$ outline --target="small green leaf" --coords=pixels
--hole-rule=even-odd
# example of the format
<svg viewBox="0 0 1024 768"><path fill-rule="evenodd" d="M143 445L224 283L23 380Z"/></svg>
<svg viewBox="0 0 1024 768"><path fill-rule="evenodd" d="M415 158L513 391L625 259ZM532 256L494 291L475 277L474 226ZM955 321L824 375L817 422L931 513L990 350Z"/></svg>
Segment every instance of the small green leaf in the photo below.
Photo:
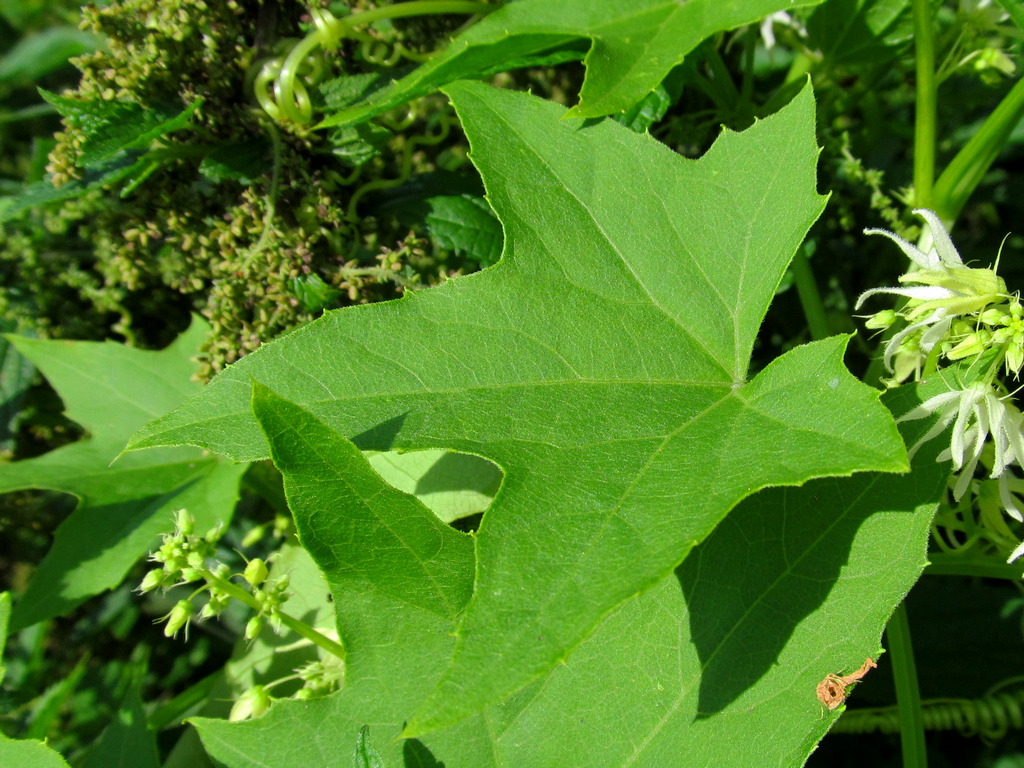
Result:
<svg viewBox="0 0 1024 768"><path fill-rule="evenodd" d="M270 143L260 140L250 140L248 141L219 146L208 154L201 163L199 170L207 178L216 182L228 180L250 185L267 171L271 150Z"/></svg>
<svg viewBox="0 0 1024 768"><path fill-rule="evenodd" d="M81 130L85 138L80 164L84 167L94 167L113 158L116 154L130 150L145 150L157 138L181 129L187 125L192 115L204 102L200 97L183 110L157 106L145 107L131 102L106 100L92 100L86 101L60 96L40 89L41 95L58 110L70 125Z"/></svg>
<svg viewBox="0 0 1024 768"><path fill-rule="evenodd" d="M392 136L392 132L380 126L370 123L363 123L356 125L342 126L326 132L326 138L332 154L350 167L358 167L380 154L380 150Z"/></svg>
<svg viewBox="0 0 1024 768"><path fill-rule="evenodd" d="M369 742L369 726L363 725L360 730L356 740L356 745L353 753L352 768L385 768L383 761L379 753Z"/></svg>

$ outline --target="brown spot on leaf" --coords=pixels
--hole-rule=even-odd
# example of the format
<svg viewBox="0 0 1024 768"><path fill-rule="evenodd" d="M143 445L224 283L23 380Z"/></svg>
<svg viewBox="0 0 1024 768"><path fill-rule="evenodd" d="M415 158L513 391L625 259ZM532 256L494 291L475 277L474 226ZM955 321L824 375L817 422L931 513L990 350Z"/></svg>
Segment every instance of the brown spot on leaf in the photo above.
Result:
<svg viewBox="0 0 1024 768"><path fill-rule="evenodd" d="M818 699L830 710L834 710L845 701L848 686L862 679L870 669L876 667L875 663L869 656L864 663L861 668L847 675L843 676L829 673L818 685L816 691Z"/></svg>

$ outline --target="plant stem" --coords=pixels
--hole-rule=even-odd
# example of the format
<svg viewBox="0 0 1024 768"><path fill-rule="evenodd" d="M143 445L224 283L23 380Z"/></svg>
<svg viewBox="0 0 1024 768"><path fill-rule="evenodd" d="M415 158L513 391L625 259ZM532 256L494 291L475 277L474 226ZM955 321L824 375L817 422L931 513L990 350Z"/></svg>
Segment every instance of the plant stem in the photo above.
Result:
<svg viewBox="0 0 1024 768"><path fill-rule="evenodd" d="M931 202L935 171L936 124L936 98L934 33L930 0L913 0L914 33L916 66L916 99L913 182L916 206L924 208L931 207Z"/></svg>
<svg viewBox="0 0 1024 768"><path fill-rule="evenodd" d="M804 248L799 248L793 260L791 266L798 295L807 321L810 334L812 339L817 340L823 339L831 335L831 330L822 300Z"/></svg>
<svg viewBox="0 0 1024 768"><path fill-rule="evenodd" d="M886 635L892 664L897 703L899 712L903 768L927 768L927 758L920 695L905 602L897 607L886 628Z"/></svg>
<svg viewBox="0 0 1024 768"><path fill-rule="evenodd" d="M969 555L949 554L937 552L929 555L930 562L925 571L925 575L947 576L953 575L1003 579L1016 582L1022 579L1022 566L1018 564L1009 564L989 558L983 558Z"/></svg>
<svg viewBox="0 0 1024 768"><path fill-rule="evenodd" d="M307 624L283 612L278 612L281 622L292 631L316 645L328 653L340 659L345 660L346 652L343 646L314 629ZM255 599L249 592L230 581L219 577L206 569L204 575L210 585L213 586L255 610L260 608Z"/></svg>
<svg viewBox="0 0 1024 768"><path fill-rule="evenodd" d="M977 132L956 155L941 174L933 189L934 207L937 214L948 223L954 220L971 194L981 181L998 154L1004 147L1014 129L1024 115L1024 79L1017 82L988 117Z"/></svg>

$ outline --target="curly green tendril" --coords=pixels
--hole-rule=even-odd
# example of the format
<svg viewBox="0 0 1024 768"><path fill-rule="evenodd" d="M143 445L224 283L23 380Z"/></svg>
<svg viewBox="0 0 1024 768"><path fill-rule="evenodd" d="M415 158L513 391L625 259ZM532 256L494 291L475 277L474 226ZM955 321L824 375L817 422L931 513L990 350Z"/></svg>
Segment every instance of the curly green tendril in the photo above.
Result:
<svg viewBox="0 0 1024 768"><path fill-rule="evenodd" d="M304 124L312 122L313 112L308 89L320 81L326 69L323 58L323 52L335 50L345 38L361 40L369 60L387 65L394 64L402 54L414 58L404 46L396 46L388 59L379 53L379 42L358 31L357 27L385 19L454 13L485 14L496 10L498 6L486 3L457 0L416 0L409 2L375 9L339 19L324 9L312 9L310 13L313 29L285 55L265 62L253 82L254 95L263 110L275 120Z"/></svg>

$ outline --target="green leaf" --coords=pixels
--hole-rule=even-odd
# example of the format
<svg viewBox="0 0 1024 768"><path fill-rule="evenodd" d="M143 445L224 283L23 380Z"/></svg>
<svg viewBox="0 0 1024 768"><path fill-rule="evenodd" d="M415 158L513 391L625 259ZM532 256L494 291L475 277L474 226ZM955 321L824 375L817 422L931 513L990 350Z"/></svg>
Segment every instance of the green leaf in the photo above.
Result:
<svg viewBox="0 0 1024 768"><path fill-rule="evenodd" d="M17 766L21 768L68 768L68 764L60 755L41 741L35 740L16 740L10 739L0 732L0 764L8 766Z"/></svg>
<svg viewBox="0 0 1024 768"><path fill-rule="evenodd" d="M21 408L23 397L31 384L36 370L31 362L17 352L5 338L0 337L0 451L10 451L13 447L13 438ZM0 329L11 332L18 325L14 320L4 319L0 321Z"/></svg>
<svg viewBox="0 0 1024 768"><path fill-rule="evenodd" d="M617 609L571 657L522 693L449 730L395 744L412 702L450 651L451 615L425 596L437 596L472 578L472 552L451 556L459 535L440 528L414 499L396 494L376 478L351 444L308 413L255 384L254 404L282 470L298 528L330 582L339 624L349 650L350 675L345 690L322 701L278 703L261 719L239 724L201 718L195 723L211 755L231 768L300 768L349 750L361 722L372 720L385 761L396 764L459 768L572 766L582 768L674 766L682 753L688 766L800 765L842 710L829 713L816 697L816 687L827 674L849 672L877 654L884 624L925 566L930 523L948 471L935 461L937 444L920 450L911 476L864 473L850 478L824 478L796 489L770 488L743 501L675 572ZM896 413L906 412L926 396L915 384L886 395ZM919 433L930 425L912 422L908 428ZM750 738L769 731L772 739Z"/></svg>
<svg viewBox="0 0 1024 768"><path fill-rule="evenodd" d="M0 82L20 84L34 82L44 75L67 64L69 58L96 50L98 46L98 39L93 35L70 26L55 26L23 38L0 59Z"/></svg>
<svg viewBox="0 0 1024 768"><path fill-rule="evenodd" d="M1019 28L1024 29L1024 3L1020 0L996 0L998 5L1009 15L1011 19Z"/></svg>
<svg viewBox="0 0 1024 768"><path fill-rule="evenodd" d="M504 238L501 225L483 194L479 179L442 171L414 176L398 188L389 191L386 197L381 197L374 207L375 215L394 215L404 226L422 225L439 245L484 266L494 265L500 256Z"/></svg>
<svg viewBox="0 0 1024 768"><path fill-rule="evenodd" d="M484 198L467 195L445 195L429 198L425 202L429 211L425 219L429 233L443 247L477 262L482 266L492 266L500 257L503 241L501 225L487 202Z"/></svg>
<svg viewBox="0 0 1024 768"><path fill-rule="evenodd" d="M367 450L438 448L481 455L502 467L504 483L478 530L476 592L458 628L458 649L440 686L410 723L407 736L450 725L517 691L565 659L614 608L663 580L741 499L769 485L798 485L814 477L906 469L904 446L877 393L852 378L842 364L844 336L795 348L750 379L749 359L759 326L787 264L824 203L815 192L814 103L807 88L789 107L740 134L726 132L700 161L685 161L653 140L610 121L586 125L538 98L463 82L449 88L493 206L506 230L505 255L495 267L394 302L334 311L234 365L175 413L148 426L134 438L133 447L191 443L247 461L267 456L268 442L247 412L249 383L255 378Z"/></svg>
<svg viewBox="0 0 1024 768"><path fill-rule="evenodd" d="M91 433L85 439L36 458L0 466L0 494L28 487L55 490L79 496L80 504L56 531L53 547L33 574L29 587L16 604L11 624L17 629L65 612L85 599L119 584L132 566L147 552L159 534L173 527L172 514L184 506L192 511L201 530L230 518L237 495L238 481L245 468L194 449L162 449L118 458L129 436L145 423L175 408L201 387L190 379L195 369L191 358L208 331L204 322L195 319L191 328L169 347L161 352L144 351L113 343L73 342L7 337L11 344L41 370L63 399L67 415Z"/></svg>
<svg viewBox="0 0 1024 768"><path fill-rule="evenodd" d="M147 149L155 139L186 127L193 113L203 104L203 99L198 98L183 110L158 106L145 107L134 102L106 100L81 100L60 96L40 89L41 95L59 111L69 125L82 131L85 139L80 160L81 167L94 167L119 153L131 150Z"/></svg>
<svg viewBox="0 0 1024 768"><path fill-rule="evenodd" d="M182 111L165 108L145 108L134 103L102 100L83 101L60 96L39 89L45 99L56 107L71 125L82 130L85 136L80 164L85 170L81 180L72 180L56 188L48 178L29 185L18 195L0 199L0 224L33 207L77 198L91 191L108 187L123 181L128 182L121 196L126 195L143 181L166 160L150 147L156 139L185 127L193 114L204 102L200 97Z"/></svg>
<svg viewBox="0 0 1024 768"><path fill-rule="evenodd" d="M493 12L455 39L450 46L411 74L372 94L365 102L327 117L320 127L361 122L412 99L438 89L455 80L480 77L527 62L533 57L576 45L583 38L592 42L584 61L587 68L578 106L570 110L569 117L598 117L619 113L634 106L659 85L672 68L702 41L716 33L754 22L769 14L821 2L817 0L696 0L682 4L673 0L591 0L583 4L575 0L519 0Z"/></svg>
<svg viewBox="0 0 1024 768"><path fill-rule="evenodd" d="M388 452L368 455L369 462L375 471L393 487L416 497L444 522L450 522L485 510L498 490L502 477L499 468L477 456L436 450L426 450L408 453Z"/></svg>
<svg viewBox="0 0 1024 768"><path fill-rule="evenodd" d="M442 524L420 501L391 487L371 470L361 452L343 437L294 404L285 401L257 383L252 385L252 408L272 442L275 462L284 474L286 491L300 540L328 579L337 615L337 627L348 652L345 687L338 695L301 703L308 710L302 721L313 726L327 705L346 726L321 732L298 753L288 738L275 729L280 703L259 719L237 724L201 718L193 721L213 758L232 764L261 765L302 761L307 765L332 765L353 751L358 730L368 722L394 723L395 711L411 711L436 683L443 661L451 655L456 617L471 595L473 578L473 546L471 537ZM251 739L253 733L270 735L270 739L255 738L259 753L238 742L238 738ZM397 727L391 727L386 748L392 749Z"/></svg>
<svg viewBox="0 0 1024 768"><path fill-rule="evenodd" d="M365 725L361 728L357 738L352 763L353 768L385 768L384 764L379 753L369 742L369 727Z"/></svg>
<svg viewBox="0 0 1024 768"><path fill-rule="evenodd" d="M913 39L913 22L910 0L827 0L815 10L807 20L808 44L822 51L827 62L834 65L878 65L895 56Z"/></svg>
<svg viewBox="0 0 1024 768"><path fill-rule="evenodd" d="M81 768L159 768L160 762L158 755L155 734L148 728L146 715L140 696L139 683L135 683L129 688L119 710L115 714L113 720L100 737L83 763Z"/></svg>
<svg viewBox="0 0 1024 768"><path fill-rule="evenodd" d="M203 176L215 182L229 180L248 185L254 184L256 180L265 173L272 156L272 148L268 142L261 140L250 140L220 146L211 151L201 162L199 169Z"/></svg>
<svg viewBox="0 0 1024 768"><path fill-rule="evenodd" d="M657 88L626 111L616 116L616 120L634 131L639 132L647 131L650 127L664 116L672 102L668 92L663 85L659 84Z"/></svg>

